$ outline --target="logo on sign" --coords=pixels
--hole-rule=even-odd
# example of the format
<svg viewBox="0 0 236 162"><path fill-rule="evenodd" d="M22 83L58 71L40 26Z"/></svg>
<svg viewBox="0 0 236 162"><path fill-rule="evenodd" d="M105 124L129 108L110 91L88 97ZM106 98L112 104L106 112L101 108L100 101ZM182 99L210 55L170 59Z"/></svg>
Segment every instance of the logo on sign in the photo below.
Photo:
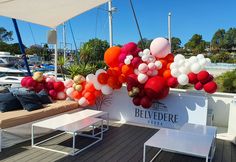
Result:
<svg viewBox="0 0 236 162"><path fill-rule="evenodd" d="M146 119L148 124L150 124L156 126L161 126L165 125L174 124L178 122L178 117L180 117L176 114L173 114L168 112L168 108L165 104L158 101L155 101L150 109L145 109L136 107L134 110L135 116L135 118L144 119Z"/></svg>

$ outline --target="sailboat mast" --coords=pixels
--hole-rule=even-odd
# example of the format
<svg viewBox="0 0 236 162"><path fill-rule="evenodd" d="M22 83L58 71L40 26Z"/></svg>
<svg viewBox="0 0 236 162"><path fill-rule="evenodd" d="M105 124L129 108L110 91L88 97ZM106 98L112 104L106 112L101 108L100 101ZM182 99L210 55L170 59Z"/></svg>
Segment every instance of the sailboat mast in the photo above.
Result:
<svg viewBox="0 0 236 162"><path fill-rule="evenodd" d="M112 11L113 13L112 8L112 2L110 1L108 1L108 9L109 23L109 33L110 47L114 46L113 45L113 33L112 18Z"/></svg>
<svg viewBox="0 0 236 162"><path fill-rule="evenodd" d="M65 23L64 21L63 26L63 47L64 51L63 49L64 55L64 60L66 60L66 33L65 29L66 31Z"/></svg>
<svg viewBox="0 0 236 162"><path fill-rule="evenodd" d="M168 38L170 46L171 48L171 12L169 12L168 15Z"/></svg>

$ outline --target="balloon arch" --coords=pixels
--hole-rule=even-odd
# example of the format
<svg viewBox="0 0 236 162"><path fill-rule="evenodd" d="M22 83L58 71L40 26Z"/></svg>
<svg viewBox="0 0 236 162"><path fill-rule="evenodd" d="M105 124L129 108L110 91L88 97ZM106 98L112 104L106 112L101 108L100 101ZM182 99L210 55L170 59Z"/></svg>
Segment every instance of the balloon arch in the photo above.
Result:
<svg viewBox="0 0 236 162"><path fill-rule="evenodd" d="M122 87L122 83L127 85L128 95L133 98L133 103L137 106L141 106L144 108L150 108L152 104L153 100L159 100L168 96L170 88L175 88L179 85L193 84L196 90L203 90L208 93L213 93L217 90L217 85L213 80L213 76L204 70L206 65L210 63L210 59L206 58L201 54L186 59L183 55L179 54L175 56L170 53L170 45L165 38L156 38L151 42L150 49L140 50L135 43L131 42L121 47L112 47L107 50L104 55L104 62L110 67L106 70L102 69L97 70L95 74L90 74L85 77L81 75L77 75L72 79L64 81L58 81L53 77L45 76L40 72L34 73L33 77L26 77L22 79L21 84L22 86L33 90L37 92L41 91L44 88L52 98L61 100L69 98L78 102L82 106L94 105L97 97L101 95L107 95L112 94L113 91Z"/></svg>

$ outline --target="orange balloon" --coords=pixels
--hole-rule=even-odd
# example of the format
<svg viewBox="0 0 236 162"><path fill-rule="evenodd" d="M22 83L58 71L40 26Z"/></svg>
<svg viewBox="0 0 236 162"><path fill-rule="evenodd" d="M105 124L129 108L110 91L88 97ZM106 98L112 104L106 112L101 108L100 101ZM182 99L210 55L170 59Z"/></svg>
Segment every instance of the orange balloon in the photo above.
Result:
<svg viewBox="0 0 236 162"><path fill-rule="evenodd" d="M95 95L94 94L90 92L86 92L84 95L85 98L89 101L95 100Z"/></svg>
<svg viewBox="0 0 236 162"><path fill-rule="evenodd" d="M107 80L109 76L107 73L100 73L97 78L98 82L101 84L107 84Z"/></svg>
<svg viewBox="0 0 236 162"><path fill-rule="evenodd" d="M170 69L170 65L173 63L171 62L172 63L168 63L166 68L169 69Z"/></svg>
<svg viewBox="0 0 236 162"><path fill-rule="evenodd" d="M77 91L73 91L72 96L74 99L80 99L82 97L82 93Z"/></svg>
<svg viewBox="0 0 236 162"><path fill-rule="evenodd" d="M104 60L106 64L110 67L118 67L119 63L119 56L121 52L121 48L117 46L113 46L113 47L108 48L105 53L104 56Z"/></svg>
<svg viewBox="0 0 236 162"><path fill-rule="evenodd" d="M171 71L169 70L165 70L163 73L163 77L167 79L171 77Z"/></svg>
<svg viewBox="0 0 236 162"><path fill-rule="evenodd" d="M121 74L118 78L119 82L121 83L125 83L126 82L126 78L124 74Z"/></svg>
<svg viewBox="0 0 236 162"><path fill-rule="evenodd" d="M171 54L169 54L163 59L165 60L169 63L174 61L174 55L170 53Z"/></svg>
<svg viewBox="0 0 236 162"><path fill-rule="evenodd" d="M90 92L94 92L95 90L95 88L93 84L91 83L87 83L85 86L85 90Z"/></svg>
<svg viewBox="0 0 236 162"><path fill-rule="evenodd" d="M132 66L127 65L123 65L122 68L122 74L125 74L123 75L128 76L130 74L134 73L134 68L133 70Z"/></svg>
<svg viewBox="0 0 236 162"><path fill-rule="evenodd" d="M116 85L118 82L118 78L114 76L110 76L108 79L107 83L108 85L109 86L114 89L118 86Z"/></svg>
<svg viewBox="0 0 236 162"><path fill-rule="evenodd" d="M88 101L90 107L91 106L95 105L96 100L94 99L95 100Z"/></svg>

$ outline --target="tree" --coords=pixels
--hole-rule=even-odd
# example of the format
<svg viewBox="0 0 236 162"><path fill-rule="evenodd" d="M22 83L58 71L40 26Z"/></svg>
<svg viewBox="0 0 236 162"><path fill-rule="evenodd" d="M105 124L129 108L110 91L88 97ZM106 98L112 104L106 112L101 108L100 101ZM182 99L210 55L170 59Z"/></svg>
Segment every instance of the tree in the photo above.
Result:
<svg viewBox="0 0 236 162"><path fill-rule="evenodd" d="M79 52L80 60L81 61L85 63L85 64L90 63L94 63L98 61L100 61L104 59L104 55L105 51L109 48L109 45L107 41L106 40L102 40L95 38L96 39L92 39L85 43L84 43Z"/></svg>
<svg viewBox="0 0 236 162"><path fill-rule="evenodd" d="M7 31L5 28L1 27L0 28L0 42L7 42L13 40L12 36L13 32L11 31Z"/></svg>
<svg viewBox="0 0 236 162"><path fill-rule="evenodd" d="M218 29L213 36L211 42L211 47L213 51L218 51L219 53L219 50L223 49L225 46L225 38L224 40L225 36L225 30L223 29Z"/></svg>
<svg viewBox="0 0 236 162"><path fill-rule="evenodd" d="M30 47L26 49L26 54L30 55L35 54L42 56L43 52L43 48L39 45L34 45L30 46Z"/></svg>
<svg viewBox="0 0 236 162"><path fill-rule="evenodd" d="M236 47L236 28L230 28L225 34L224 40L225 44L225 48L229 51L231 51L233 47Z"/></svg>
<svg viewBox="0 0 236 162"><path fill-rule="evenodd" d="M174 53L176 53L178 49L182 48L181 47L181 40L180 39L176 37L172 37L171 40L171 51Z"/></svg>
<svg viewBox="0 0 236 162"><path fill-rule="evenodd" d="M186 43L185 46L186 49L191 51L195 54L204 52L206 47L207 47L207 45L206 40L205 42L202 38L202 35L196 34L194 34L190 40L188 40L190 41Z"/></svg>
<svg viewBox="0 0 236 162"><path fill-rule="evenodd" d="M140 49L144 50L145 49L149 49L150 47L150 45L152 41L152 39L143 38L141 42L141 40L138 41L137 45ZM142 44L143 41L143 46Z"/></svg>

